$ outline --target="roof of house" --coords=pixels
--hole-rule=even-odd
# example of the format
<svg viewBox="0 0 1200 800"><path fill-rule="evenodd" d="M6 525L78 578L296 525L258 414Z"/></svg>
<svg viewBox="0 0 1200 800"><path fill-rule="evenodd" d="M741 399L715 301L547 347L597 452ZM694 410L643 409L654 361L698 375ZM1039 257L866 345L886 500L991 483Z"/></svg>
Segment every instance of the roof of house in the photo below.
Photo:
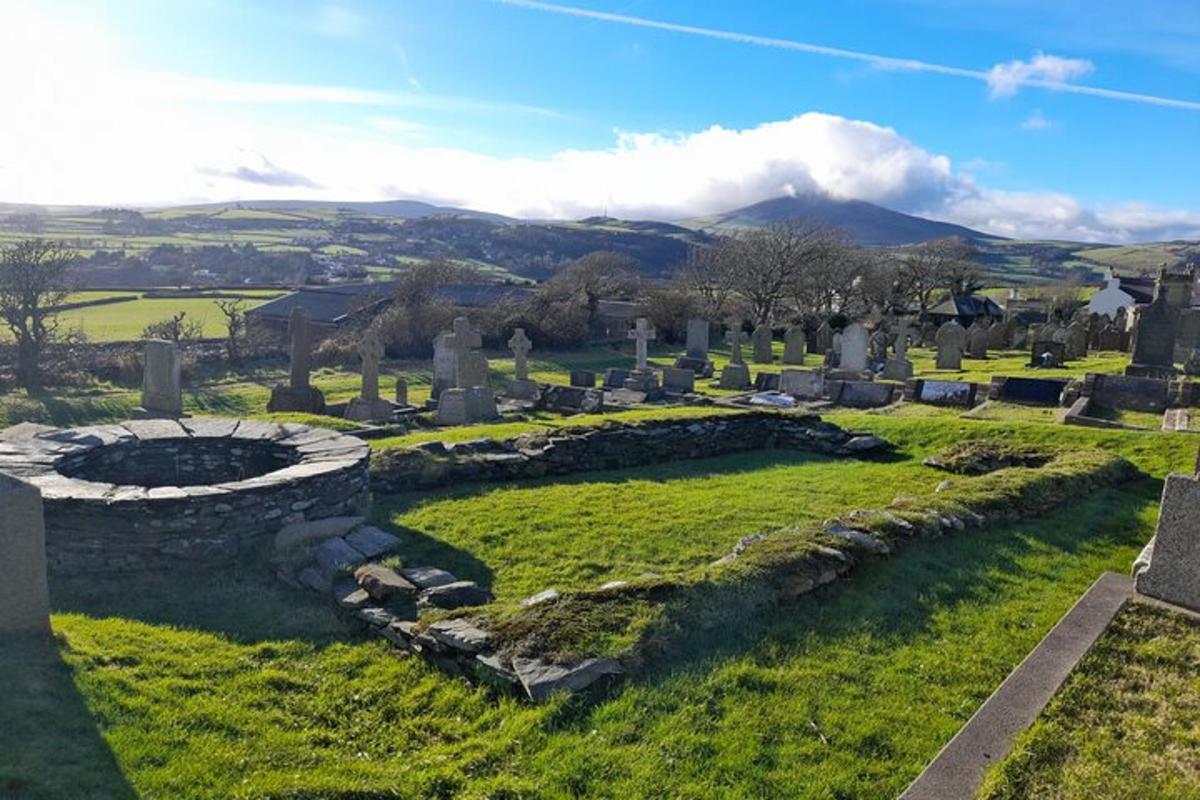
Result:
<svg viewBox="0 0 1200 800"><path fill-rule="evenodd" d="M1120 289L1132 297L1135 303L1142 304L1147 304L1153 301L1154 290L1156 281L1154 277L1119 277L1119 283Z"/></svg>
<svg viewBox="0 0 1200 800"><path fill-rule="evenodd" d="M985 295L973 294L969 295L953 295L947 300L930 310L931 314L947 316L974 317L982 316L1003 317L1003 311L997 303Z"/></svg>
<svg viewBox="0 0 1200 800"><path fill-rule="evenodd" d="M394 284L386 282L356 284L337 284L326 286L305 286L293 292L265 303L252 310L252 314L263 319L286 321L296 307L302 308L309 319L317 324L338 325L357 312L387 301L394 291Z"/></svg>

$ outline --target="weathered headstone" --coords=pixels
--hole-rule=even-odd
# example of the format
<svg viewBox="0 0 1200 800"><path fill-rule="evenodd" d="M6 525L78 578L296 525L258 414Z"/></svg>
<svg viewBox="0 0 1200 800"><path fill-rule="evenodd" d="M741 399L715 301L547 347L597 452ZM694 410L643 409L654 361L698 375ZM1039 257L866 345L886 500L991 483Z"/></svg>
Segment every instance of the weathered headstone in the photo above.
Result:
<svg viewBox="0 0 1200 800"><path fill-rule="evenodd" d="M594 388L596 385L597 376L594 371L586 370L574 370L570 372L569 382L571 387L586 388Z"/></svg>
<svg viewBox="0 0 1200 800"><path fill-rule="evenodd" d="M733 324L727 334L726 339L731 349L731 360L721 372L719 383L720 388L727 389L748 389L751 385L749 368L744 363L742 352L742 345L745 340L745 335L741 328L740 324Z"/></svg>
<svg viewBox="0 0 1200 800"><path fill-rule="evenodd" d="M663 372L663 388L669 394L689 394L694 392L695 373L691 370L672 367L664 367Z"/></svg>
<svg viewBox="0 0 1200 800"><path fill-rule="evenodd" d="M1031 358L1028 366L1038 368L1061 368L1067 360L1066 353L1066 346L1064 342L1049 340L1034 341L1031 347Z"/></svg>
<svg viewBox="0 0 1200 800"><path fill-rule="evenodd" d="M706 319L692 318L687 321L686 342L686 353L687 357L700 360L708 360L710 325Z"/></svg>
<svg viewBox="0 0 1200 800"><path fill-rule="evenodd" d="M643 371L648 370L648 354L649 342L656 339L656 333L654 329L646 318L638 318L633 329L628 332L628 338L635 340L636 344L636 370Z"/></svg>
<svg viewBox="0 0 1200 800"><path fill-rule="evenodd" d="M966 332L956 320L950 320L942 325L938 330L936 336L937 353L935 368L942 370L961 370L961 364L967 337Z"/></svg>
<svg viewBox="0 0 1200 800"><path fill-rule="evenodd" d="M769 364L773 362L772 339L772 330L766 323L761 323L754 330L752 334L752 343L753 359L755 363L764 364Z"/></svg>
<svg viewBox="0 0 1200 800"><path fill-rule="evenodd" d="M1175 373L1173 364L1176 332L1176 311L1168 305L1165 293L1161 293L1154 301L1139 312L1133 338L1132 362L1126 369L1126 375L1143 376L1168 376Z"/></svg>
<svg viewBox="0 0 1200 800"><path fill-rule="evenodd" d="M1067 379L1052 379L993 376L989 392L989 399L1012 403L1045 406L1060 406L1061 396L1068 383Z"/></svg>
<svg viewBox="0 0 1200 800"><path fill-rule="evenodd" d="M379 365L384 353L384 347L377 331L372 329L367 331L359 345L362 368L362 381L360 395L349 402L344 415L346 419L362 421L383 421L390 420L394 410L391 403L381 398L379 388Z"/></svg>
<svg viewBox="0 0 1200 800"><path fill-rule="evenodd" d="M1104 351L1119 351L1123 350L1123 339L1122 332L1112 323L1104 323L1100 329L1097 338L1097 349Z"/></svg>
<svg viewBox="0 0 1200 800"><path fill-rule="evenodd" d="M458 374L456 353L452 346L453 340L453 334L449 332L442 332L435 337L433 344L433 383L431 391L431 400L437 401L445 389L454 388L456 383Z"/></svg>
<svg viewBox="0 0 1200 800"><path fill-rule="evenodd" d="M604 410L604 392L600 389L577 386L560 386L552 385L547 387L541 396L541 401L548 410L570 413L598 413Z"/></svg>
<svg viewBox="0 0 1200 800"><path fill-rule="evenodd" d="M538 392L538 387L536 383L528 379L528 369L527 356L532 347L532 343L525 334L524 329L517 327L507 344L514 356L514 379L509 388L510 395L515 398L529 400L536 399Z"/></svg>
<svg viewBox="0 0 1200 800"><path fill-rule="evenodd" d="M609 368L605 370L604 379L604 388L611 389L618 389L623 387L630 374L629 370L621 368Z"/></svg>
<svg viewBox="0 0 1200 800"><path fill-rule="evenodd" d="M859 371L867 369L867 356L868 336L866 328L860 322L854 322L847 326L841 333L841 344L839 364L839 369L846 371Z"/></svg>
<svg viewBox="0 0 1200 800"><path fill-rule="evenodd" d="M142 401L137 415L145 417L183 417L181 382L181 370L176 343L165 340L150 340L145 343L144 356Z"/></svg>
<svg viewBox="0 0 1200 800"><path fill-rule="evenodd" d="M1066 358L1071 359L1085 358L1087 354L1088 335L1087 328L1081 321L1077 320L1069 324L1066 330Z"/></svg>
<svg viewBox="0 0 1200 800"><path fill-rule="evenodd" d="M1089 398L1098 407L1119 410L1128 410L1161 414L1171 405L1174 395L1169 381L1150 377L1141 377L1095 373L1087 373L1080 386L1080 395Z"/></svg>
<svg viewBox="0 0 1200 800"><path fill-rule="evenodd" d="M824 392L824 374L817 370L810 371L802 370L784 369L780 376L779 390L798 399L814 400L822 397Z"/></svg>
<svg viewBox="0 0 1200 800"><path fill-rule="evenodd" d="M895 338L893 356L886 361L882 374L883 378L887 380L905 381L913 376L913 364L907 357L907 350L909 331L907 320L901 319L898 323Z"/></svg>
<svg viewBox="0 0 1200 800"><path fill-rule="evenodd" d="M982 322L976 320L967 331L967 351L970 357L974 359L987 359L989 334L988 329Z"/></svg>
<svg viewBox="0 0 1200 800"><path fill-rule="evenodd" d="M396 381L395 392L395 402L400 406L408 406L408 384L406 379L402 377L398 377Z"/></svg>
<svg viewBox="0 0 1200 800"><path fill-rule="evenodd" d="M321 391L310 385L310 377L312 362L313 334L311 325L302 307L293 307L289 320L290 358L289 383L285 386L274 386L268 405L268 411L274 413L298 412L319 414L325 411L325 398Z"/></svg>
<svg viewBox="0 0 1200 800"><path fill-rule="evenodd" d="M1194 610L1200 610L1200 480L1194 475L1169 474L1164 483L1156 534L1135 564L1135 584L1137 592Z"/></svg>
<svg viewBox="0 0 1200 800"><path fill-rule="evenodd" d="M756 392L774 392L779 391L780 385L780 376L778 373L760 372L754 377L754 387Z"/></svg>
<svg viewBox="0 0 1200 800"><path fill-rule="evenodd" d="M805 332L802 324L796 324L787 329L784 336L784 342L783 363L791 365L804 365L805 353Z"/></svg>
<svg viewBox="0 0 1200 800"><path fill-rule="evenodd" d="M818 327L811 346L810 353L824 356L833 346L833 342L834 330L827 320Z"/></svg>
<svg viewBox="0 0 1200 800"><path fill-rule="evenodd" d="M16 633L48 633L50 628L45 535L41 494L38 488L0 472L0 555L0 635Z"/></svg>
<svg viewBox="0 0 1200 800"><path fill-rule="evenodd" d="M489 374L487 360L479 350L482 346L482 334L472 327L468 319L460 316L454 319L452 326L452 333L448 343L454 354L455 366L455 388L467 388L489 385Z"/></svg>
<svg viewBox="0 0 1200 800"><path fill-rule="evenodd" d="M893 384L871 381L842 381L835 402L840 405L858 408L873 408L888 405L893 401L895 388Z"/></svg>
<svg viewBox="0 0 1200 800"><path fill-rule="evenodd" d="M988 349L995 350L1001 350L1006 349L1011 346L1012 326L1012 322L995 322L988 329L988 339L987 343Z"/></svg>

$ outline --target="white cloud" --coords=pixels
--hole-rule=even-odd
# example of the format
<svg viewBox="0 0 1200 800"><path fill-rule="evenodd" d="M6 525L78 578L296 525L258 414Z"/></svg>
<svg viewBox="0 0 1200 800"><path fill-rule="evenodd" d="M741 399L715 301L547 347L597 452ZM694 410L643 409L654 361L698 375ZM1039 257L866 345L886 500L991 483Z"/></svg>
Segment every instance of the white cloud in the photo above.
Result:
<svg viewBox="0 0 1200 800"><path fill-rule="evenodd" d="M1044 116L1040 110L1036 110L1022 122L1020 126L1023 130L1035 131L1046 130L1054 127L1055 123Z"/></svg>
<svg viewBox="0 0 1200 800"><path fill-rule="evenodd" d="M993 66L986 75L991 97L996 98L1014 95L1022 85L1034 85L1043 87L1069 84L1071 81L1089 74L1094 70L1094 66L1089 60L1068 58L1042 53L1037 53L1030 61L1015 60Z"/></svg>

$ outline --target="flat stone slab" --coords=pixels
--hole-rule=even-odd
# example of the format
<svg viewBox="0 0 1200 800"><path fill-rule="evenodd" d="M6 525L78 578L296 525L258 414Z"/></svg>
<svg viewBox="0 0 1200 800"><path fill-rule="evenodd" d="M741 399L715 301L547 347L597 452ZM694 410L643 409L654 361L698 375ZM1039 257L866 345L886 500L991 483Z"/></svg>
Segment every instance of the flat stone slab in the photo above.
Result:
<svg viewBox="0 0 1200 800"><path fill-rule="evenodd" d="M329 538L342 536L364 523L364 518L359 516L338 516L290 524L280 529L274 539L275 550L280 550Z"/></svg>
<svg viewBox="0 0 1200 800"><path fill-rule="evenodd" d="M423 566L400 569L400 575L420 589L428 589L450 584L456 582L457 578L449 572L434 567Z"/></svg>
<svg viewBox="0 0 1200 800"><path fill-rule="evenodd" d="M352 547L360 552L369 559L374 559L398 551L402 543L399 538L374 526L364 526L354 530L344 536L345 541Z"/></svg>
<svg viewBox="0 0 1200 800"><path fill-rule="evenodd" d="M349 545L341 537L335 537L324 541L314 549L313 554L315 559L322 569L331 574L335 574L347 572L362 564L366 561L366 556Z"/></svg>
<svg viewBox="0 0 1200 800"><path fill-rule="evenodd" d="M449 610L466 607L473 607L487 604L493 600L492 593L470 581L459 581L423 590L418 599L419 604Z"/></svg>
<svg viewBox="0 0 1200 800"><path fill-rule="evenodd" d="M608 659L588 659L581 662L554 664L537 659L513 658L513 669L530 699L535 702L543 702L559 691L577 692L587 688L603 677L620 674L624 671L618 662Z"/></svg>
<svg viewBox="0 0 1200 800"><path fill-rule="evenodd" d="M988 699L901 796L900 800L961 800L974 797L988 769L1007 755L1016 736L1031 725L1132 593L1132 582L1128 577L1105 572Z"/></svg>
<svg viewBox="0 0 1200 800"><path fill-rule="evenodd" d="M447 646L463 651L473 653L480 653L489 647L491 640L490 634L467 620L461 619L451 619L435 622L427 628L427 633Z"/></svg>
<svg viewBox="0 0 1200 800"><path fill-rule="evenodd" d="M354 575L356 582L375 600L381 602L397 594L406 594L415 595L418 591L417 587L390 568L380 564L364 564L355 570Z"/></svg>

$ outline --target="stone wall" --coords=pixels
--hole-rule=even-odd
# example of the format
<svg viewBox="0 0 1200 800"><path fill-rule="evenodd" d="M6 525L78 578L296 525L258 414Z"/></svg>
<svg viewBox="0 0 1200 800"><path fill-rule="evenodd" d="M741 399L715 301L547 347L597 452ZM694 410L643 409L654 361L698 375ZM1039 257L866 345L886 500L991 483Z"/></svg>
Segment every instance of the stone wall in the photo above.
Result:
<svg viewBox="0 0 1200 800"><path fill-rule="evenodd" d="M504 441L484 440L447 446L435 442L408 449L392 449L375 453L372 466L372 488L387 493L434 488L467 481L506 481L702 458L772 448L795 449L843 455L884 447L886 443L874 436L857 436L813 415L762 412L608 425L592 428L569 428L549 434L531 434Z"/></svg>

